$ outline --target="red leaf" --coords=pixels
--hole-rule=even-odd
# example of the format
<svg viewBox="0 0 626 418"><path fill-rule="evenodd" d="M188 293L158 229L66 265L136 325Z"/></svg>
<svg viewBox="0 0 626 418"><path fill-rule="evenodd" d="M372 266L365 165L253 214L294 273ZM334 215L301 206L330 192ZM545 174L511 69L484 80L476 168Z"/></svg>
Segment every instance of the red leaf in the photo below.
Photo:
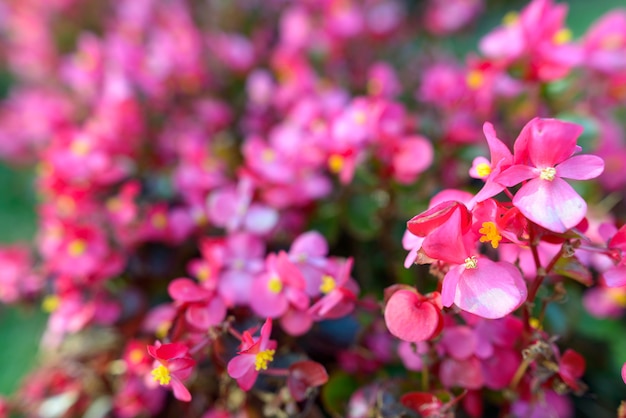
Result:
<svg viewBox="0 0 626 418"><path fill-rule="evenodd" d="M435 416L438 415L443 404L437 397L430 393L420 392L412 392L406 394L401 397L400 402L406 407L416 412L425 417Z"/></svg>

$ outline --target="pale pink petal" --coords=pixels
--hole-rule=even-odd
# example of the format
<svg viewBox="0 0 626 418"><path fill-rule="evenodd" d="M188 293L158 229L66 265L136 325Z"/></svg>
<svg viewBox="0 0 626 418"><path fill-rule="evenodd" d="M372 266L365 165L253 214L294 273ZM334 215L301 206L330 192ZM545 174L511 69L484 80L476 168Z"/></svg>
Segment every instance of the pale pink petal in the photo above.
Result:
<svg viewBox="0 0 626 418"><path fill-rule="evenodd" d="M518 208L522 214L535 223L553 232L562 233L579 224L585 218L587 207L585 202L572 187L559 177L555 177L552 181L544 180L538 178L530 181L517 192L513 200L514 206Z"/></svg>
<svg viewBox="0 0 626 418"><path fill-rule="evenodd" d="M436 259L455 264L462 264L468 255L462 237L461 210L455 210L446 222L431 231L422 244L422 249L425 254L431 258ZM462 206L463 212L467 212L466 206Z"/></svg>
<svg viewBox="0 0 626 418"><path fill-rule="evenodd" d="M448 272L444 277L442 285L441 300L443 307L450 307L454 302L456 290L461 273L465 270L463 265L458 265L450 268Z"/></svg>
<svg viewBox="0 0 626 418"><path fill-rule="evenodd" d="M602 158L594 155L578 155L570 158L557 166L556 167L556 176L577 180L586 180L595 178L601 175L604 170L604 162Z"/></svg>
<svg viewBox="0 0 626 418"><path fill-rule="evenodd" d="M442 361L439 372L439 376L442 384L447 388L460 387L467 389L480 389L484 384L484 378L482 372L480 361L476 357L472 357L465 360L456 360L452 358L447 358Z"/></svg>
<svg viewBox="0 0 626 418"><path fill-rule="evenodd" d="M264 275L253 282L251 291L250 306L256 314L262 317L269 317L273 318L278 317L284 313L287 309L289 304L285 296L282 292L275 293L269 289L269 282L271 278L269 275Z"/></svg>
<svg viewBox="0 0 626 418"><path fill-rule="evenodd" d="M463 360L468 358L474 354L478 342L474 331L470 328L466 326L454 326L452 327L447 327L443 333L440 343L451 357L458 360Z"/></svg>
<svg viewBox="0 0 626 418"><path fill-rule="evenodd" d="M175 398L181 401L187 402L191 401L192 396L189 391L184 385L183 383L178 380L173 376L170 384L172 388Z"/></svg>
<svg viewBox="0 0 626 418"><path fill-rule="evenodd" d="M415 292L407 290L401 290L394 292L387 303L384 313L385 322L391 334L405 341L414 342L429 340L436 333L439 328L441 317L440 311L423 297Z"/></svg>
<svg viewBox="0 0 626 418"><path fill-rule="evenodd" d="M525 165L513 165L503 170L503 171L496 175L493 181L507 187L515 186L523 181L528 180L539 176L535 168Z"/></svg>
<svg viewBox="0 0 626 418"><path fill-rule="evenodd" d="M495 130L492 124L486 121L483 126L483 131L485 136L487 140L490 151L491 165L492 167L503 161L503 160L509 164L512 164L513 157L509 149L501 140L497 138Z"/></svg>
<svg viewBox="0 0 626 418"><path fill-rule="evenodd" d="M295 336L299 336L305 334L311 327L313 323L313 319L310 314L306 311L291 309L280 318L280 324L283 329L290 335Z"/></svg>
<svg viewBox="0 0 626 418"><path fill-rule="evenodd" d="M323 257L328 254L328 245L323 235L316 231L309 231L298 236L293 242L290 248L289 255L296 256L302 255Z"/></svg>
<svg viewBox="0 0 626 418"><path fill-rule="evenodd" d="M244 225L246 230L256 234L262 235L271 231L278 222L278 212L270 207L258 204L252 204L249 208L244 220Z"/></svg>
<svg viewBox="0 0 626 418"><path fill-rule="evenodd" d="M176 358L172 359L167 362L167 368L172 375L181 380L187 379L190 375L196 363L192 358L188 357L184 357L180 358Z"/></svg>
<svg viewBox="0 0 626 418"><path fill-rule="evenodd" d="M604 272L603 276L605 284L609 287L621 287L626 286L626 265L621 265L610 269Z"/></svg>
<svg viewBox="0 0 626 418"><path fill-rule="evenodd" d="M626 385L626 363L623 364L621 371L621 375L622 379Z"/></svg>
<svg viewBox="0 0 626 418"><path fill-rule="evenodd" d="M494 262L487 258L479 257L477 268L464 269L459 278L454 301L457 306L463 310L485 318L492 319L504 317L515 310L525 301L527 294L526 285L519 270L507 262Z"/></svg>
<svg viewBox="0 0 626 418"><path fill-rule="evenodd" d="M233 378L238 379L243 376L251 370L255 370L255 366L256 354L242 354L236 356L230 360L227 366L227 371L229 375Z"/></svg>
<svg viewBox="0 0 626 418"><path fill-rule="evenodd" d="M225 319L227 310L226 307L220 297L215 297L207 304L195 304L189 307L185 313L185 317L189 324L202 330L207 330L211 327L220 323Z"/></svg>
<svg viewBox="0 0 626 418"><path fill-rule="evenodd" d="M535 166L540 168L547 167L553 167L571 157L576 149L576 142L583 130L582 126L576 124L555 119L536 119L533 124L528 145L528 152L530 160Z"/></svg>

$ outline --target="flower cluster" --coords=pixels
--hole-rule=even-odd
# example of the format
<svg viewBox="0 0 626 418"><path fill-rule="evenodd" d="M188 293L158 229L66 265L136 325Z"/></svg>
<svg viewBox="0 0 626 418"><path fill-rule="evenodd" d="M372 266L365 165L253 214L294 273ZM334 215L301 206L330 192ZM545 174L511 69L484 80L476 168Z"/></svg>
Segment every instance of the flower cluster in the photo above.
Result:
<svg viewBox="0 0 626 418"><path fill-rule="evenodd" d="M580 300L590 318L622 318L626 311L626 214L620 196L626 186L626 127L620 119L626 104L626 10L609 11L577 39L566 25L567 5L549 0L533 0L477 41L479 51L458 59L441 40L464 38L490 9L488 0L428 0L415 5L399 0L236 0L227 2L186 0L11 0L0 6L0 37L6 68L0 68L0 124L0 159L34 168L37 222L33 242L0 247L0 302L38 304L49 315L41 346L49 354L13 396L0 400L0 409L35 417L54 409L56 416L197 416L207 418L270 416L452 416L460 409L473 418L495 411L513 416L571 416L574 399L587 389L588 348L571 338L578 326L557 326L568 296Z"/></svg>

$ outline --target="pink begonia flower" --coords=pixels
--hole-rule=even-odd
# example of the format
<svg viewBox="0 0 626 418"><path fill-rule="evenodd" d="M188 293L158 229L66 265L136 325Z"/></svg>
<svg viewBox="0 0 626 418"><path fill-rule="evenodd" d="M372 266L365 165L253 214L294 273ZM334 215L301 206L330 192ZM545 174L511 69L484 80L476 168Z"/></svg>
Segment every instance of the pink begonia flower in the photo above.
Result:
<svg viewBox="0 0 626 418"><path fill-rule="evenodd" d="M413 136L405 137L397 141L395 147L391 163L394 177L398 182L405 184L409 184L413 182L417 179L418 175L428 169L432 163L434 156L433 146L424 136L415 135Z"/></svg>
<svg viewBox="0 0 626 418"><path fill-rule="evenodd" d="M230 377L236 379L240 388L246 391L250 390L254 384L260 371L267 369L268 363L274 360L275 349L277 345L276 341L269 339L271 334L272 326L272 321L269 317L262 326L259 337L253 338L249 331L244 331L239 351L235 357L230 360L227 366L227 371Z"/></svg>
<svg viewBox="0 0 626 418"><path fill-rule="evenodd" d="M306 282L306 291L309 296L313 297L319 295L321 291L320 287L322 283L322 279L328 263L328 244L325 238L318 231L308 231L297 236L291 245L289 252L289 258L298 268L302 274Z"/></svg>
<svg viewBox="0 0 626 418"><path fill-rule="evenodd" d="M597 20L587 31L584 37L583 41L585 53L585 66L609 74L617 72L626 69L626 11L618 9L608 12Z"/></svg>
<svg viewBox="0 0 626 418"><path fill-rule="evenodd" d="M396 71L390 64L381 61L373 64L369 69L368 73L367 90L369 95L375 97L381 97L392 98L401 92L401 86Z"/></svg>
<svg viewBox="0 0 626 418"><path fill-rule="evenodd" d="M563 3L554 4L552 0L533 0L519 14L515 13L510 14L505 17L504 25L495 29L484 37L479 44L480 51L486 56L492 59L501 60L510 65L518 61L524 63L525 72L524 77L534 80L548 81L564 77L575 66L581 64L583 56L581 49L570 41L572 36L571 31L563 26L567 13L568 5Z"/></svg>
<svg viewBox="0 0 626 418"><path fill-rule="evenodd" d="M180 343L175 343L163 344L159 341L155 341L155 345L147 345L148 352L154 359L154 367L151 373L153 380L163 386L169 385L172 389L175 397L179 400L187 402L191 401L191 394L182 382L190 376L196 363L190 356L188 347Z"/></svg>
<svg viewBox="0 0 626 418"><path fill-rule="evenodd" d="M335 269L329 268L323 276L319 289L323 296L312 305L308 311L316 320L327 319L336 319L347 315L353 310L359 290L357 283L350 276L354 259L348 258L345 262L338 264ZM334 263L329 263L331 267Z"/></svg>
<svg viewBox="0 0 626 418"><path fill-rule="evenodd" d="M582 303L588 313L592 316L601 319L608 318L619 319L626 311L626 287L611 288L602 286L587 289L583 294Z"/></svg>
<svg viewBox="0 0 626 418"><path fill-rule="evenodd" d="M486 182L483 187L473 198L469 206L472 207L473 203L477 203L494 196L503 191L505 187L494 181L494 180L501 171L513 164L513 156L509 149L501 140L497 138L493 125L486 121L483 126L483 131L488 143L490 154L490 162L483 157L477 157L474 161L469 173L471 177L482 179Z"/></svg>
<svg viewBox="0 0 626 418"><path fill-rule="evenodd" d="M407 341L401 341L398 346L397 352L403 364L408 370L421 371L424 366L424 356L428 353L429 349L428 343L424 342L411 343Z"/></svg>
<svg viewBox="0 0 626 418"><path fill-rule="evenodd" d="M602 173L604 166L603 160L597 156L589 155L571 156L580 149L575 143L583 128L575 124L554 119L543 119L535 118L524 127L514 145L514 155L515 165L510 166L497 175L495 181L505 186L510 187L525 182L515 195L512 203L530 220L551 231L561 233L578 225L585 218L587 206L583 198L568 184L562 178L581 180L596 178Z"/></svg>
<svg viewBox="0 0 626 418"><path fill-rule="evenodd" d="M215 290L212 291L195 283L193 280L186 278L179 278L173 280L168 286L168 292L170 296L175 302L176 306L184 311L186 322L193 327L205 332L211 327L220 323L226 318L226 306L220 296L216 294Z"/></svg>
<svg viewBox="0 0 626 418"><path fill-rule="evenodd" d="M477 18L484 8L484 0L429 0L427 3L427 8L424 14L423 24L427 31L435 35L442 36L451 34L461 29Z"/></svg>
<svg viewBox="0 0 626 418"><path fill-rule="evenodd" d="M626 224L618 230L615 233L608 243L608 248L618 250L620 255L617 265L606 270L602 275L604 283L609 287L614 288L618 288L626 286L626 256L623 254L626 254Z"/></svg>
<svg viewBox="0 0 626 418"><path fill-rule="evenodd" d="M413 342L425 341L433 338L438 335L442 328L443 324L442 308L439 294L435 292L434 294L423 296L416 291L407 290L401 289L392 294L385 307L384 313L384 317L387 327L392 334L404 341Z"/></svg>
<svg viewBox="0 0 626 418"><path fill-rule="evenodd" d="M253 283L250 301L250 306L257 315L264 317L276 318L284 314L292 304L297 309L303 310L309 306L309 298L305 291L306 284L304 278L296 266L289 259L287 254L282 250L279 254L270 253L266 259L266 267L267 271L257 277Z"/></svg>
<svg viewBox="0 0 626 418"><path fill-rule="evenodd" d="M439 377L442 385L448 388L459 387L467 389L481 389L485 382L482 370L480 360L475 357L470 357L466 359L460 360L452 358L445 358L442 362L439 369Z"/></svg>
<svg viewBox="0 0 626 418"><path fill-rule="evenodd" d="M623 364L621 371L621 375L622 379L626 385L626 363Z"/></svg>

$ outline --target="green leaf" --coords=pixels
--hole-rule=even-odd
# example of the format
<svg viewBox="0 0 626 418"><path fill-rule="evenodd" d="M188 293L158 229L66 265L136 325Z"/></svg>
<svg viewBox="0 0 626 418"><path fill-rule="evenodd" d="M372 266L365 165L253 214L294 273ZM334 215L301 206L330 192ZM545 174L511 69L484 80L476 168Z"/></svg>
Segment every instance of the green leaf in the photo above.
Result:
<svg viewBox="0 0 626 418"><path fill-rule="evenodd" d="M589 286L593 284L593 276L591 272L578 260L576 256L572 256L570 257L562 257L558 260L553 269L554 273L570 278L586 286Z"/></svg>

